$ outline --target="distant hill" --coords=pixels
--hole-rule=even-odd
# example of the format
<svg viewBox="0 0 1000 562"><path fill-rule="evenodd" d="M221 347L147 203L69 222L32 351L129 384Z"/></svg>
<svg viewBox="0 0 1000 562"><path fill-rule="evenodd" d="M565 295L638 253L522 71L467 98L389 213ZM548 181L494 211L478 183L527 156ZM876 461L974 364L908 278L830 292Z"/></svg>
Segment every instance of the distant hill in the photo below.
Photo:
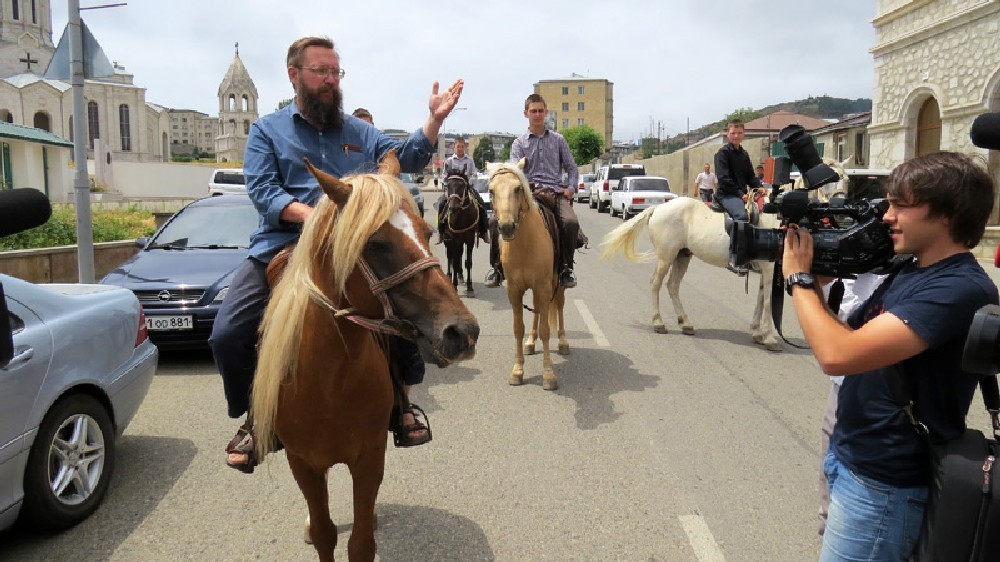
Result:
<svg viewBox="0 0 1000 562"><path fill-rule="evenodd" d="M872 111L872 100L867 98L852 99L838 98L827 96L821 96L770 105L760 109L752 110L736 110L745 113L742 118L746 121L778 111L782 110L822 119L838 119L847 114ZM690 144L723 130L729 116L690 131ZM666 144L674 150L686 145L685 134L681 133L669 139Z"/></svg>

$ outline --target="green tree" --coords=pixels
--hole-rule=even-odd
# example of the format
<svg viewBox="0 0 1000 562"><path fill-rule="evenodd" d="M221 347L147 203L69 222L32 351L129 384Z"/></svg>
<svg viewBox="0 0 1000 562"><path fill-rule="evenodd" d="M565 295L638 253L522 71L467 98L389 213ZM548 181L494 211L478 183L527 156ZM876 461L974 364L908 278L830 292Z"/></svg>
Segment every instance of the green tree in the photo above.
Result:
<svg viewBox="0 0 1000 562"><path fill-rule="evenodd" d="M290 104L292 101L291 97L287 99L280 100L277 107L278 111L279 110Z"/></svg>
<svg viewBox="0 0 1000 562"><path fill-rule="evenodd" d="M501 153L499 161L503 162L507 162L510 158L510 153L514 138L505 143L504 147Z"/></svg>
<svg viewBox="0 0 1000 562"><path fill-rule="evenodd" d="M590 126L584 125L563 130L562 134L566 139L575 160L578 166L588 164L595 158L599 157L604 151L604 140L600 134Z"/></svg>
<svg viewBox="0 0 1000 562"><path fill-rule="evenodd" d="M725 123L732 119L736 118L740 119L745 123L763 115L760 111L747 107L745 108L738 108L726 116L723 123L723 127L725 127Z"/></svg>
<svg viewBox="0 0 1000 562"><path fill-rule="evenodd" d="M658 139L654 137L645 137L641 139L641 146L642 158L647 159L658 153Z"/></svg>
<svg viewBox="0 0 1000 562"><path fill-rule="evenodd" d="M473 159L476 166L479 170L483 170L487 162L491 162L495 160L496 156L492 143L489 137L484 136L479 141L473 153Z"/></svg>

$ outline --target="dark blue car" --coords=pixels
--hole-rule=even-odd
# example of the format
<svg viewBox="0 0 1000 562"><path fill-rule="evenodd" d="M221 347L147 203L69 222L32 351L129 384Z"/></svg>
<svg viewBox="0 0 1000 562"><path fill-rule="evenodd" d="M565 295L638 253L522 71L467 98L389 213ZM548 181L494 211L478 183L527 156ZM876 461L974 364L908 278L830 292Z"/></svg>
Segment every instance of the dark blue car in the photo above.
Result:
<svg viewBox="0 0 1000 562"><path fill-rule="evenodd" d="M143 307L150 339L161 349L186 349L206 347L218 309L226 295L233 271L247 256L250 236L258 225L259 215L246 195L224 195L199 200L186 206L171 217L151 239L141 238L135 241L141 251L103 278L100 283L127 288L135 293Z"/></svg>

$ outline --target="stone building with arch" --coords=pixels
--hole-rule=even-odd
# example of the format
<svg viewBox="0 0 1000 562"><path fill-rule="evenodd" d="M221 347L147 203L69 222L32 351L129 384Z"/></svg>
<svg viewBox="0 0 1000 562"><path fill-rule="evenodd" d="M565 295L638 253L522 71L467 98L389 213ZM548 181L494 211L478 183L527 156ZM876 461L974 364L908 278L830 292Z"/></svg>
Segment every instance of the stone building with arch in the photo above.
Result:
<svg viewBox="0 0 1000 562"><path fill-rule="evenodd" d="M72 88L68 81L44 78L44 73L58 50L52 43L51 0L7 0L0 3L0 121L37 128L69 140L73 139ZM109 76L86 80L84 87L86 110L89 158L94 158L95 139L101 139L103 148L113 160L136 162L169 160L168 128L169 122L165 108L145 102L145 89L134 84L132 74L115 62ZM97 45L97 52L88 52L88 57L105 57Z"/></svg>
<svg viewBox="0 0 1000 562"><path fill-rule="evenodd" d="M875 65L875 81L872 121L868 128L871 167L890 168L912 157L942 150L984 155L995 182L1000 186L1000 152L973 147L969 135L972 121L981 113L1000 111L1000 18L1000 0L877 0L877 13L873 22L877 36L872 52ZM1000 224L1000 195L990 224Z"/></svg>
<svg viewBox="0 0 1000 562"><path fill-rule="evenodd" d="M218 88L219 109L218 126L218 135L215 139L216 161L221 162L242 162L250 126L258 117L258 93L254 83L240 57L237 44L234 59Z"/></svg>

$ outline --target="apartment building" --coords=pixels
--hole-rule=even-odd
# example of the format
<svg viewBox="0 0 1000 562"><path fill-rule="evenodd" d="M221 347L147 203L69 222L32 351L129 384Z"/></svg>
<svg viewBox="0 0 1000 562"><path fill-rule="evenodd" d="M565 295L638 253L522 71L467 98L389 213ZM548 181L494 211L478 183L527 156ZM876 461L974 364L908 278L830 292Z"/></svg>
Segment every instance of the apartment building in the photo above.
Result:
<svg viewBox="0 0 1000 562"><path fill-rule="evenodd" d="M585 77L574 73L569 78L541 80L534 84L534 92L540 94L546 101L549 112L548 124L551 129L557 131L586 124L603 136L605 150L610 150L612 146L613 130L613 83L606 79Z"/></svg>

